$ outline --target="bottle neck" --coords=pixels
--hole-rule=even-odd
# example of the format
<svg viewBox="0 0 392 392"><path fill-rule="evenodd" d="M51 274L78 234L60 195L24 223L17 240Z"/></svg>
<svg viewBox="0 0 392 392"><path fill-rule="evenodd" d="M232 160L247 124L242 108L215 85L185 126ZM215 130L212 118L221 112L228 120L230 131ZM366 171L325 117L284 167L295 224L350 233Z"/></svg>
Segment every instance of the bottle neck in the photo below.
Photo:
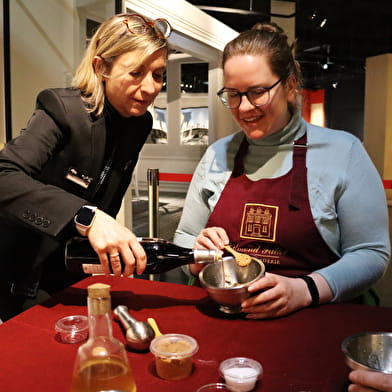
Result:
<svg viewBox="0 0 392 392"><path fill-rule="evenodd" d="M193 263L198 264L203 264L214 263L220 260L221 260L221 252L216 250L210 249L195 249L192 251L193 255Z"/></svg>
<svg viewBox="0 0 392 392"><path fill-rule="evenodd" d="M110 297L100 298L92 298L88 297L88 306L89 328L89 339L101 336L112 337L112 327L111 306L111 302Z"/></svg>

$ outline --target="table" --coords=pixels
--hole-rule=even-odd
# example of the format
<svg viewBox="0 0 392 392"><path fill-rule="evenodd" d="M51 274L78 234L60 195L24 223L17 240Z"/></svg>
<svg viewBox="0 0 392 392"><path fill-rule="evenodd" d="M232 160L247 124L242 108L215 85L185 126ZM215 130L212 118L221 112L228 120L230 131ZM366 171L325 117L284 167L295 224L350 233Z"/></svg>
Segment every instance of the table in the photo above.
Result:
<svg viewBox="0 0 392 392"><path fill-rule="evenodd" d="M387 308L348 304L330 304L310 309L305 309L283 318L270 320L246 320L240 317L234 317L221 314L202 288L163 282L111 277L96 276L90 277L63 291L43 305L35 306L0 326L0 381L1 389L8 392L34 391L47 392L68 392L75 357L78 345L60 343L54 329L55 321L64 316L74 314L87 314L86 299L88 285L97 282L111 284L112 308L120 304L126 305L136 319L145 321L148 317L154 317L163 333L183 333L193 336L199 342L199 350L194 358L194 371L187 380L168 381L158 378L155 372L153 355L149 352L140 353L129 351L129 360L135 376L138 392L195 391L203 384L222 381L218 372L219 363L224 359L235 356L244 356L258 360L264 368L264 373L255 390L262 392L338 392L347 390L347 369L341 349L341 342L346 336L363 331L392 331L392 308ZM125 343L123 331L117 322L113 321L114 336Z"/></svg>

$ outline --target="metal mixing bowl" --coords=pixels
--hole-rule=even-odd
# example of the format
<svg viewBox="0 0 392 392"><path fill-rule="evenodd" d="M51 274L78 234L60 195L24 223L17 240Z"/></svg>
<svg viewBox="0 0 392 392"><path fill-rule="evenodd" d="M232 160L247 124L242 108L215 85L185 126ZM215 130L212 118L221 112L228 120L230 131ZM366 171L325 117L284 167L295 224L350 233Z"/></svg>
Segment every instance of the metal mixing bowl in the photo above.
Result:
<svg viewBox="0 0 392 392"><path fill-rule="evenodd" d="M245 267L239 267L233 256L223 257L223 267L221 262L209 264L199 273L199 277L202 287L206 289L211 299L220 305L219 309L223 312L228 313L241 313L241 303L251 295L248 292L247 287L253 282L257 280L265 274L265 265L259 260L253 257L250 264Z"/></svg>
<svg viewBox="0 0 392 392"><path fill-rule="evenodd" d="M342 345L342 350L346 357L346 361L349 367L353 369L360 369L371 370L385 373L392 374L392 332L365 332L350 336L343 340Z"/></svg>

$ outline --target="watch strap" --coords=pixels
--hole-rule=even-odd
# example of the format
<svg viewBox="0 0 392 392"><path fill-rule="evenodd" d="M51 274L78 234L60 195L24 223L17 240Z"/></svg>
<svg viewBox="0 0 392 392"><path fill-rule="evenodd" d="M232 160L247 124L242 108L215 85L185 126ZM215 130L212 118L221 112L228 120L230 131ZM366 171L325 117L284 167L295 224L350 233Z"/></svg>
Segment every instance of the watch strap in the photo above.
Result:
<svg viewBox="0 0 392 392"><path fill-rule="evenodd" d="M311 296L312 301L311 302L310 307L314 307L318 305L320 297L319 296L319 292L314 280L313 279L311 276L307 275L303 275L303 276L298 277L304 280L307 286Z"/></svg>

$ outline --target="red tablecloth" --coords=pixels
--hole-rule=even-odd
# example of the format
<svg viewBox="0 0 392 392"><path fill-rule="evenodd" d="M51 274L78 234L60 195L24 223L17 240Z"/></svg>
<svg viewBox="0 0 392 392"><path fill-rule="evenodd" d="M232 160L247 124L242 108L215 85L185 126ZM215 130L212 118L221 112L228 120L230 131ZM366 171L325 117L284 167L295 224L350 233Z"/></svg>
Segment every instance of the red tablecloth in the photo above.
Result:
<svg viewBox="0 0 392 392"><path fill-rule="evenodd" d="M139 320L145 320L149 317L154 317L163 333L184 333L192 336L199 342L199 349L194 359L194 372L187 380L167 381L157 377L154 368L154 358L150 352L140 353L129 351L129 360L135 376L138 392L195 391L203 384L222 381L218 372L219 363L224 359L235 356L244 356L258 360L264 368L264 373L255 390L262 392L338 392L346 390L348 372L341 349L341 342L346 336L363 331L392 331L392 309L359 305L324 305L317 308L303 310L283 318L272 320L248 320L228 317L220 313L201 288L169 283L110 277L90 277L59 294L57 298L42 306L36 306L0 326L0 389L9 392L34 391L45 392L64 392L68 390L78 344L64 344L59 341L54 330L56 320L67 315L87 313L86 302L86 286L98 281L110 284L112 288L112 306L123 304L129 308L132 315ZM113 321L114 335L125 343L124 335L118 323Z"/></svg>

